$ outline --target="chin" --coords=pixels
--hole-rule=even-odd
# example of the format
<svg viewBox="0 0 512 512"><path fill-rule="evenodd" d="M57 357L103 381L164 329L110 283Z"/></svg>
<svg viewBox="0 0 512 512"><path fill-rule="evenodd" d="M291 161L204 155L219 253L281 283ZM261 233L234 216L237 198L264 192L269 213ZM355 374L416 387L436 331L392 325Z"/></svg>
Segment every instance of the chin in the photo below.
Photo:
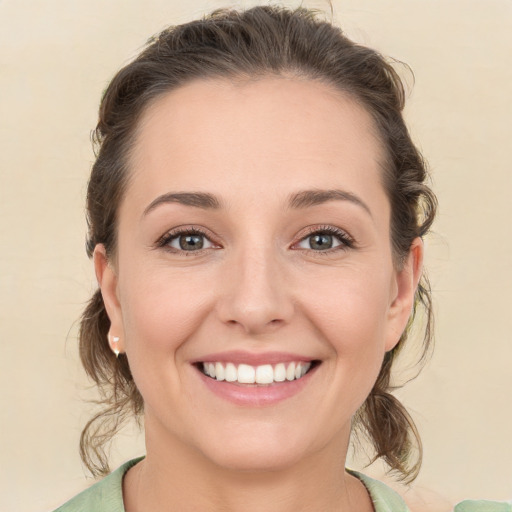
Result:
<svg viewBox="0 0 512 512"><path fill-rule="evenodd" d="M265 450L247 449L238 450L234 449L228 453L220 454L214 454L212 460L216 465L230 471L243 472L247 473L256 472L268 472L281 471L291 467L300 461L300 455L296 452L287 451L282 449L278 451L269 452L268 447Z"/></svg>
<svg viewBox="0 0 512 512"><path fill-rule="evenodd" d="M283 470L297 464L307 453L306 443L290 436L271 435L267 432L261 432L257 435L252 434L241 436L230 436L226 442L216 443L205 448L202 454L216 465L227 470L242 472L263 472Z"/></svg>

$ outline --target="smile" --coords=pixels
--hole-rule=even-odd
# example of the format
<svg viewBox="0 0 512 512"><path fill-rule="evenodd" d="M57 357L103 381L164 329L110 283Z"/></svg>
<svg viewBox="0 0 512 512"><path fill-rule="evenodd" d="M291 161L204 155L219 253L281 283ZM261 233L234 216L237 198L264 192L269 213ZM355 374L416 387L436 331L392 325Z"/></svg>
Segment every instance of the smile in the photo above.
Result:
<svg viewBox="0 0 512 512"><path fill-rule="evenodd" d="M309 388L315 379L314 375L322 364L322 360L300 354L293 354L285 352L276 352L254 353L236 350L225 352L219 352L206 355L190 362L195 369L195 373L210 392L222 399L242 407L258 407L272 406L289 399L298 394L304 389Z"/></svg>
<svg viewBox="0 0 512 512"><path fill-rule="evenodd" d="M235 364L231 362L203 362L198 365L203 374L217 381L225 381L229 383L247 384L268 385L281 382L298 380L305 376L312 366L312 362L297 361L293 362L270 364L264 364L256 366L245 364Z"/></svg>

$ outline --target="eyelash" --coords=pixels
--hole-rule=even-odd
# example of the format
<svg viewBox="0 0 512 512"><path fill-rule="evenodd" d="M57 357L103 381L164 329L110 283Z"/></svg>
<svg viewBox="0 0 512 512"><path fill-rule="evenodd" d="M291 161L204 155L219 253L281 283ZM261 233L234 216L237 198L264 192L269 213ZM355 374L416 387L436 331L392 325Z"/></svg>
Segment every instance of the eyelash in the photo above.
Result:
<svg viewBox="0 0 512 512"><path fill-rule="evenodd" d="M156 248L162 248L170 252L177 254L181 253L187 256L198 255L211 248L195 250L197 251L186 251L170 247L169 243L183 235L197 235L202 236L215 245L215 243L211 239L211 235L199 227L193 226L176 228L165 234L156 242Z"/></svg>
<svg viewBox="0 0 512 512"><path fill-rule="evenodd" d="M320 235L324 234L337 238L340 243L338 246L324 250L303 249L321 255L328 255L338 251L343 251L356 247L355 240L342 229L326 225L324 226L314 226L309 228L304 236L297 242L293 244L292 248L313 235ZM188 256L199 255L212 248L210 247L193 251L182 250L170 247L170 243L181 236L186 235L197 235L202 236L207 239L211 244L217 245L211 239L211 235L199 227L191 226L190 227L176 228L163 235L155 244L157 248L162 248L170 252L177 254L182 254Z"/></svg>
<svg viewBox="0 0 512 512"><path fill-rule="evenodd" d="M314 235L321 235L323 234L335 237L340 241L340 245L329 249L323 250L305 249L320 255L326 255L326 256L338 251L343 251L354 248L356 247L355 240L345 231L337 227L326 225L321 226L313 226L307 229L306 233L295 245Z"/></svg>

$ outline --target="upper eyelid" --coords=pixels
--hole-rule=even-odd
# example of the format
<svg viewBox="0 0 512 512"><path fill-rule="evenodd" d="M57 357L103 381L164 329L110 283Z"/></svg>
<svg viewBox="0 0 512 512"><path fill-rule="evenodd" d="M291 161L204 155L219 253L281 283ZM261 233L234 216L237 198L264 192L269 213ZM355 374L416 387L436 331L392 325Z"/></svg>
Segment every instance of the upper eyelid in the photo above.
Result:
<svg viewBox="0 0 512 512"><path fill-rule="evenodd" d="M180 226L171 229L164 233L161 238L168 236L178 236L185 233L199 233L207 237L211 236L206 228L201 227L203 226L191 225L186 225L184 226ZM307 226L300 231L306 230L306 233L303 233L302 237L305 237L315 233L322 232L343 233L350 237L350 235L343 229L335 226L325 225L315 225L311 226Z"/></svg>
<svg viewBox="0 0 512 512"><path fill-rule="evenodd" d="M303 228L307 231L303 237L309 236L309 235L317 233L325 232L338 233L338 234L342 233L348 236L350 236L345 229L340 228L336 226L326 225L315 225L311 226L307 226L306 228Z"/></svg>
<svg viewBox="0 0 512 512"><path fill-rule="evenodd" d="M298 241L292 245L296 245L304 240L309 237L318 233L327 233L338 238L341 242L343 246L348 247L352 247L355 245L355 241L353 237L345 230L341 228L333 226L323 225L318 226L310 226L307 228L308 230L304 235L300 237ZM313 251L316 252L328 252L326 251Z"/></svg>
<svg viewBox="0 0 512 512"><path fill-rule="evenodd" d="M181 235L188 234L198 234L205 237L207 239L214 245L220 245L213 235L209 234L209 230L200 226L192 225L188 226L182 226L171 229L158 239L156 245L159 246L164 246ZM341 239L345 246L347 246L347 241L354 245L355 241L354 238L345 230L336 226L324 225L315 225L304 228L306 232L301 234L292 244L292 247L296 245L305 239L317 233L328 233ZM321 251L313 251L317 253Z"/></svg>
<svg viewBox="0 0 512 512"><path fill-rule="evenodd" d="M306 233L301 235L298 241L301 241L308 237L318 233L326 233L343 238L352 242L355 243L354 238L344 229L335 226L325 225L320 225L318 226L310 226L306 229Z"/></svg>
<svg viewBox="0 0 512 512"><path fill-rule="evenodd" d="M211 240L213 236L207 229L200 226L194 225L187 225L183 226L180 226L170 229L163 234L159 239L160 240L170 239L175 238L184 234L198 234L202 235Z"/></svg>

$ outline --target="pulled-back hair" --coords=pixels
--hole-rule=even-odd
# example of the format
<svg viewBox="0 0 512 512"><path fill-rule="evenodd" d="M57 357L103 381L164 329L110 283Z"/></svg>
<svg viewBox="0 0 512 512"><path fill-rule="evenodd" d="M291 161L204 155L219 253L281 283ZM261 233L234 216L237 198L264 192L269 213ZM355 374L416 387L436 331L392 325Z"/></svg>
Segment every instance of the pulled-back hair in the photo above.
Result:
<svg viewBox="0 0 512 512"><path fill-rule="evenodd" d="M434 219L436 207L435 196L426 184L427 174L424 161L410 138L402 116L405 98L402 82L393 67L376 51L356 44L343 35L340 29L319 18L315 12L302 8L294 10L267 6L244 11L218 10L203 19L166 29L150 40L140 55L116 74L104 94L99 111L99 120L93 136L96 152L87 194L88 241L87 252L91 256L97 244L104 244L108 258L115 256L119 206L129 180L128 161L138 122L150 103L164 94L197 79L218 78L237 79L270 76L288 76L321 81L332 86L363 106L372 117L385 153L382 179L391 207L391 243L396 268L400 268L409 252L413 240L426 234ZM80 445L82 460L94 475L106 474L109 470L105 448L124 420L133 413L139 418L143 410L143 400L134 382L126 356L121 354L117 360L109 347L107 339L110 324L100 291L96 290L83 314L80 327L80 356L86 372L99 386L103 409L88 422L82 433ZM424 275L416 292L415 305L407 327L395 348L386 353L378 378L369 396L354 418L354 427L367 435L375 449L375 458L383 458L390 467L409 480L416 478L421 462L421 442L414 422L402 404L391 393L391 371L398 352L402 350L419 305L425 310L421 360L427 354L432 338L432 307L429 287Z"/></svg>

